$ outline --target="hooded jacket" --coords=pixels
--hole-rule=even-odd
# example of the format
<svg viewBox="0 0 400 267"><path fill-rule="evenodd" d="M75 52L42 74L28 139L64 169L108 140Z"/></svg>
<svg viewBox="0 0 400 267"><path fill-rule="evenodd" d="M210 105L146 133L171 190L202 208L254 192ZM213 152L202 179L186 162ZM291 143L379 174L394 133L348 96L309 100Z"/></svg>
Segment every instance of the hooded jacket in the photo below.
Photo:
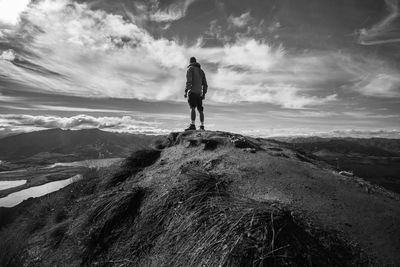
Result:
<svg viewBox="0 0 400 267"><path fill-rule="evenodd" d="M189 92L190 93L194 93L200 95L205 95L207 92L208 87L205 74L203 70L202 71L201 66L200 64L196 62L197 63L191 63L188 67L186 78L187 78L185 93Z"/></svg>

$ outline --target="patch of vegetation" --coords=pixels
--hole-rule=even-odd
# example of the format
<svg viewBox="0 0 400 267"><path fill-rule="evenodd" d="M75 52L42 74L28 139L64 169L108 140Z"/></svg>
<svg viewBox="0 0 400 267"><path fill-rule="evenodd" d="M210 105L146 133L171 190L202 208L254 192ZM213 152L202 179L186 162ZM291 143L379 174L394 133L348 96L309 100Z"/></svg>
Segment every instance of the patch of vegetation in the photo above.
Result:
<svg viewBox="0 0 400 267"><path fill-rule="evenodd" d="M65 192L65 198L68 199L73 200L77 198L93 194L97 189L98 185L101 181L102 176L106 176L110 174L106 171L104 170L99 170L94 168L90 168L85 171L81 180L75 182L68 186L68 190L66 191Z"/></svg>
<svg viewBox="0 0 400 267"><path fill-rule="evenodd" d="M8 227L3 229L0 233L0 266L14 267L18 267L23 266L24 260L26 256L26 252L25 249L27 245L28 234L25 230L20 227L16 230L15 227Z"/></svg>
<svg viewBox="0 0 400 267"><path fill-rule="evenodd" d="M169 136L161 137L154 142L154 145L156 149L161 149L161 150L174 145L175 144L176 144L178 136L181 133L177 132L173 132L168 135Z"/></svg>
<svg viewBox="0 0 400 267"><path fill-rule="evenodd" d="M105 182L105 187L108 188L115 186L123 182L128 178L134 175L142 170L147 167L153 164L157 161L160 156L161 152L160 150L152 149L145 149L143 150L139 150L134 152L131 156L126 159L120 169Z"/></svg>
<svg viewBox="0 0 400 267"><path fill-rule="evenodd" d="M47 219L52 210L53 205L55 204L54 199L54 194L50 194L45 196L41 198L35 206L30 210L29 211L27 216L26 217L26 229L29 234L32 234L40 230L45 227L47 223Z"/></svg>
<svg viewBox="0 0 400 267"><path fill-rule="evenodd" d="M118 192L113 195L106 195L95 202L94 207L90 212L87 222L89 229L88 236L85 241L85 250L83 254L83 262L87 263L92 261L107 250L112 244L125 224L131 224L135 218L140 208L143 199L146 193L144 189L137 187L130 191L124 192Z"/></svg>
<svg viewBox="0 0 400 267"><path fill-rule="evenodd" d="M125 231L119 249L108 256L108 262L123 262L139 266L321 266L352 266L359 264L358 257L354 250L332 234L321 232L316 232L292 216L290 211L284 208L280 208L274 203L263 203L247 199L238 199L229 192L229 182L200 171L195 170L187 174L187 182L150 201L135 220L130 230Z"/></svg>
<svg viewBox="0 0 400 267"><path fill-rule="evenodd" d="M68 223L62 223L54 228L50 233L49 236L51 240L52 246L56 249L64 237L66 232L68 231Z"/></svg>
<svg viewBox="0 0 400 267"><path fill-rule="evenodd" d="M212 138L208 139L205 139L201 141L204 143L204 150L212 151L216 149L219 146L224 144L224 139L218 138Z"/></svg>
<svg viewBox="0 0 400 267"><path fill-rule="evenodd" d="M54 216L54 221L55 223L59 223L62 222L68 218L68 213L65 209L61 208L62 209L57 210Z"/></svg>

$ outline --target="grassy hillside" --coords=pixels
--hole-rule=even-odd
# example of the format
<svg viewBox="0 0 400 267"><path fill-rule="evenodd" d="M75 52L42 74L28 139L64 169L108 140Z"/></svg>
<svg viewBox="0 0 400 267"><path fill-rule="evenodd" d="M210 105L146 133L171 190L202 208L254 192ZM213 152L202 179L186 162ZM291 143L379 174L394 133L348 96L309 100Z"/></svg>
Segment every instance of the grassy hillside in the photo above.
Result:
<svg viewBox="0 0 400 267"><path fill-rule="evenodd" d="M400 243L394 237L399 231L398 227L387 221L400 220L400 212L398 196L360 180L355 181L324 169L320 162L269 141L252 139L229 133L213 132L187 132L182 134L174 133L151 149L137 151L127 158L123 164L106 169L87 173L84 179L60 191L17 207L19 215L15 221L4 226L0 233L0 266L55 266L61 263L65 266L362 266L400 263L397 253Z"/></svg>

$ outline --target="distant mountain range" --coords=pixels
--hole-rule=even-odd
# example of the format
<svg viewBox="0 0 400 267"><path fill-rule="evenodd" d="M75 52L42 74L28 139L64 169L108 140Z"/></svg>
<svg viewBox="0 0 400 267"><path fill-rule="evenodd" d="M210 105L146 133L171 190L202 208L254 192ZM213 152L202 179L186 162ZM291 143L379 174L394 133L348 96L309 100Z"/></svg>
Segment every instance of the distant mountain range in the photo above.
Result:
<svg viewBox="0 0 400 267"><path fill-rule="evenodd" d="M332 138L310 137L284 137L275 139L277 140L292 144L294 148L303 150L310 153L315 153L323 150L328 151L331 153L350 154L355 154L371 156L390 157L400 156L400 139L372 138Z"/></svg>
<svg viewBox="0 0 400 267"><path fill-rule="evenodd" d="M97 129L73 130L64 130L56 128L48 130L25 133L7 137L0 139L0 161L38 162L43 161L47 163L50 161L58 161L62 160L67 161L98 158L123 157L127 157L134 149L146 147L159 137L144 135L108 132Z"/></svg>

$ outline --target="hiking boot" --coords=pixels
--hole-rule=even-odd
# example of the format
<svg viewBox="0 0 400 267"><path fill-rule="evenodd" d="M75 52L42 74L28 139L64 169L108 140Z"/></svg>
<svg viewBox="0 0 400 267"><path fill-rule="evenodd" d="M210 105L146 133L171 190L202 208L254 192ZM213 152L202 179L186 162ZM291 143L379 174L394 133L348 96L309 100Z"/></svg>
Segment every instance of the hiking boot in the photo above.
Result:
<svg viewBox="0 0 400 267"><path fill-rule="evenodd" d="M200 130L204 131L205 130L204 126L200 126Z"/></svg>
<svg viewBox="0 0 400 267"><path fill-rule="evenodd" d="M190 126L189 127L185 129L185 131L196 130L196 128L194 124L190 124Z"/></svg>

